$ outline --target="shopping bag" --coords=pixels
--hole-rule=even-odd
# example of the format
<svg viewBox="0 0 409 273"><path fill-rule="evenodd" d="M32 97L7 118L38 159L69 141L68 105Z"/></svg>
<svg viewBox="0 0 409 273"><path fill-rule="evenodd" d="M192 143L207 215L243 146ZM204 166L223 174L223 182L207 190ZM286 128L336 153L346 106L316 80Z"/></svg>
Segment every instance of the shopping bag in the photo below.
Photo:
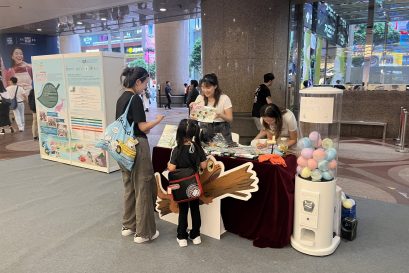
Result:
<svg viewBox="0 0 409 273"><path fill-rule="evenodd" d="M191 201L197 199L202 195L203 191L201 183L199 177L198 173L189 168L181 168L169 173L169 184L168 189L171 189L172 196L174 201L178 203Z"/></svg>
<svg viewBox="0 0 409 273"><path fill-rule="evenodd" d="M117 162L131 172L135 159L136 155L136 147L138 144L138 140L134 136L134 123L130 124L127 119L128 110L132 101L133 95L128 104L124 113L115 121L106 127L103 138L97 142L95 146L104 150L108 152Z"/></svg>
<svg viewBox="0 0 409 273"><path fill-rule="evenodd" d="M10 110L14 110L17 109L18 104L16 96L17 95L18 87L17 85L16 91L14 97L10 99L10 104L9 108Z"/></svg>

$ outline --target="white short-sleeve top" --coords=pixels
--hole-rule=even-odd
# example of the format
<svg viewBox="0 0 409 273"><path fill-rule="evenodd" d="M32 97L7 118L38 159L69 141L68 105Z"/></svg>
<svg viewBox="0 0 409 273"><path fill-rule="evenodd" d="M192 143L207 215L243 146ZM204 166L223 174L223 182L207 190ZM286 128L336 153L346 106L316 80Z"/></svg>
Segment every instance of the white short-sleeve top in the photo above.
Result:
<svg viewBox="0 0 409 273"><path fill-rule="evenodd" d="M216 107L216 113L224 113L224 110L227 109L232 108L232 104L230 99L227 95L223 94L222 94L219 99L219 101ZM199 105L205 106L204 98L202 95L200 95L196 98L195 102ZM221 118L216 118L215 117L214 122L224 122L226 121ZM210 103L206 106L213 107L214 107L213 104Z"/></svg>
<svg viewBox="0 0 409 273"><path fill-rule="evenodd" d="M297 122L295 116L291 111L287 109L285 114L283 116L282 115L283 123L281 131L280 136L285 137L289 137L289 133L295 131L297 131L298 125L297 127ZM275 132L276 126L274 125L270 125L270 128L267 129L269 129L274 132ZM261 116L260 121L264 128L263 122L263 119Z"/></svg>

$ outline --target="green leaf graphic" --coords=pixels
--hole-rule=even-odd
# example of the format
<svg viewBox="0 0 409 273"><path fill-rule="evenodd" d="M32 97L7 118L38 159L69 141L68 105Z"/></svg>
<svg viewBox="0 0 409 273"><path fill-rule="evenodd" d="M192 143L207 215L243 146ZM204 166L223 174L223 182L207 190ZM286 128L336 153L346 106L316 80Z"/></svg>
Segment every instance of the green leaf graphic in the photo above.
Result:
<svg viewBox="0 0 409 273"><path fill-rule="evenodd" d="M58 93L57 91L60 85L54 86L52 83L46 83L44 86L40 97L38 97L39 102L48 108L52 108L57 104L58 100Z"/></svg>

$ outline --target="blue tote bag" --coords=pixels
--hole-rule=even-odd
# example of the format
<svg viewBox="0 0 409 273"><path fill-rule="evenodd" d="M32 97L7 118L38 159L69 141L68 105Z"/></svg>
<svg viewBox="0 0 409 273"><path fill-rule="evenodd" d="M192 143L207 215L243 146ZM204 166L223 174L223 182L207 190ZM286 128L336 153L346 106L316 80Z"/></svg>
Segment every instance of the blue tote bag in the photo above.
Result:
<svg viewBox="0 0 409 273"><path fill-rule="evenodd" d="M124 113L114 122L107 126L104 133L104 138L97 142L96 147L100 148L108 152L117 162L131 172L135 159L136 155L136 145L138 144L138 140L134 136L134 123L130 124L127 119L128 110L132 101L133 95L128 104Z"/></svg>

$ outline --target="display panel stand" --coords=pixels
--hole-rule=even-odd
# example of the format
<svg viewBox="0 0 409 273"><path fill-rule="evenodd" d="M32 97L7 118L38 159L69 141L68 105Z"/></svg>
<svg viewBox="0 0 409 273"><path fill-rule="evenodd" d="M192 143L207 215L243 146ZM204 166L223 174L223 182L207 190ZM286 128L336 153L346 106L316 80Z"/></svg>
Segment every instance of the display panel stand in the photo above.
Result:
<svg viewBox="0 0 409 273"><path fill-rule="evenodd" d="M118 78L124 67L124 55L119 53L95 52L91 53L62 54L42 56L36 56L32 58L33 73L39 131L40 158L108 173L119 169L118 164L103 150L95 147L96 142L103 136L103 132L107 125L113 122L115 118L116 101L122 93Z"/></svg>

